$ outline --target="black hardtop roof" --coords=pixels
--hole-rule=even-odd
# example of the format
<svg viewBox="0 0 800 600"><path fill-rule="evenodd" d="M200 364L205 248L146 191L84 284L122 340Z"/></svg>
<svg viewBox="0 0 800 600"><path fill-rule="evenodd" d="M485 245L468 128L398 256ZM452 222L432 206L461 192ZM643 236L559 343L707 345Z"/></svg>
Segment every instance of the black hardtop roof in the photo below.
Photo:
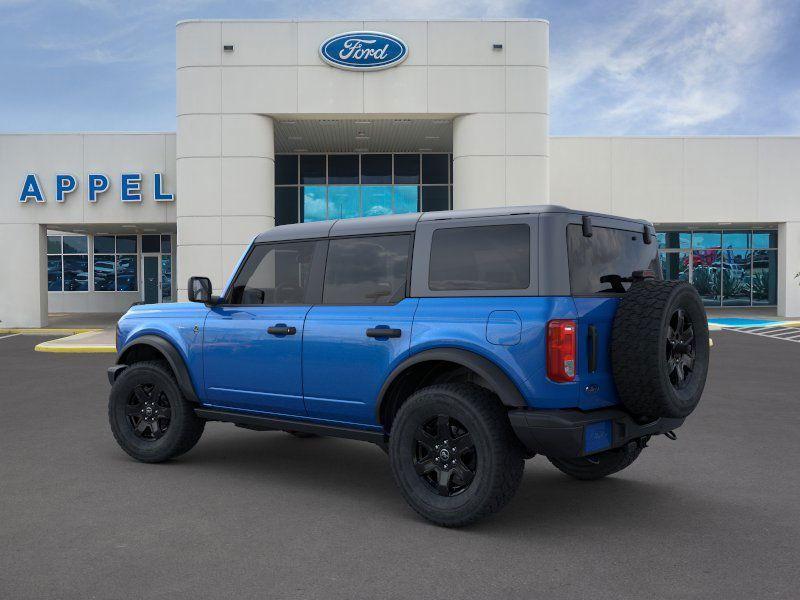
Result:
<svg viewBox="0 0 800 600"><path fill-rule="evenodd" d="M548 204L542 205L516 206L401 214L310 222L277 226L258 235L254 241L258 243L265 242L372 234L409 232L414 231L418 222L445 220L467 219L548 213L566 213L610 218L647 225L651 225L647 221L572 209L560 205Z"/></svg>

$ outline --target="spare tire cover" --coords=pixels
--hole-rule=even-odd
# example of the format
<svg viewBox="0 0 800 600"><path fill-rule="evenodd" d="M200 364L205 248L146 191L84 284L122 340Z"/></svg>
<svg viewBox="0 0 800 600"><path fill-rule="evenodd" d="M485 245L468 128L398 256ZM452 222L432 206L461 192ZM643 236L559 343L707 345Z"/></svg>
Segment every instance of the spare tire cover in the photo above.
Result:
<svg viewBox="0 0 800 600"><path fill-rule="evenodd" d="M621 299L613 322L611 349L613 377L622 403L631 413L647 417L686 417L696 408L703 391L708 371L709 357L708 326L705 309L695 288L687 282L646 279L634 283Z"/></svg>

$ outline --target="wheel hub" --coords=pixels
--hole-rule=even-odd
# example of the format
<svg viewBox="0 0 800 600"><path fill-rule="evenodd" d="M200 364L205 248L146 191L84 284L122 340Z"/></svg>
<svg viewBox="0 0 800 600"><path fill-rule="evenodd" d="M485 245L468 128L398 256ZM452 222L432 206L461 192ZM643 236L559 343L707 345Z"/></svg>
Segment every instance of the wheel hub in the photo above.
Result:
<svg viewBox="0 0 800 600"><path fill-rule="evenodd" d="M667 371L670 382L675 389L681 389L687 385L693 373L696 347L693 326L691 318L683 309L677 309L672 314L667 326L666 345Z"/></svg>
<svg viewBox="0 0 800 600"><path fill-rule="evenodd" d="M126 415L135 435L140 438L148 440L156 440L163 436L170 425L171 415L171 408L169 400L165 392L154 384L147 383L136 386L133 391L126 407Z"/></svg>
<svg viewBox="0 0 800 600"><path fill-rule="evenodd" d="M414 443L414 467L420 478L433 488L437 494L444 496L452 496L462 492L468 487L475 475L476 461L476 454L471 435L459 422L446 415L438 415L420 426L416 433Z"/></svg>

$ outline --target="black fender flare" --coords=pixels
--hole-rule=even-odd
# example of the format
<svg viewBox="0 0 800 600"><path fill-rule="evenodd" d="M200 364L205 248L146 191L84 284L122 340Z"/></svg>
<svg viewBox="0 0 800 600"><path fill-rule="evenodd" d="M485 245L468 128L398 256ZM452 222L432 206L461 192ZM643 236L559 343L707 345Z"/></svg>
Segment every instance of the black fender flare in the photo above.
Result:
<svg viewBox="0 0 800 600"><path fill-rule="evenodd" d="M138 346L150 346L164 356L176 378L179 387L184 396L190 401L199 404L200 402L187 368L181 355L172 343L160 336L148 334L134 339L125 345L118 354L117 365L127 365L124 360L127 352ZM114 376L118 376L124 369L119 369Z"/></svg>
<svg viewBox="0 0 800 600"><path fill-rule="evenodd" d="M475 372L489 384L505 406L523 408L529 406L516 385L504 371L490 360L474 352L464 349L447 347L427 350L409 356L394 369L385 380L378 394L376 410L376 415L380 421L383 403L392 384L402 373L415 364L431 361L445 361L458 364Z"/></svg>

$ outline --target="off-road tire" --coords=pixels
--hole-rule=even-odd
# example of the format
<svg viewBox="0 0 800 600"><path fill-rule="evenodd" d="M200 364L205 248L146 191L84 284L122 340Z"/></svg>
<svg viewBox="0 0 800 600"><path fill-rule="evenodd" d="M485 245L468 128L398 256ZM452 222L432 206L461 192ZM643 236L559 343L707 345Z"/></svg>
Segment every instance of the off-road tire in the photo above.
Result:
<svg viewBox="0 0 800 600"><path fill-rule="evenodd" d="M455 527L467 525L498 511L510 501L520 485L524 467L522 448L511 428L506 411L497 396L478 386L464 383L455 383L430 386L417 391L404 402L394 419L389 440L389 459L394 478L405 500L419 515L440 526ZM469 461L474 467L471 482L453 496L440 495L425 477L417 473L420 429L433 420L437 426L441 415L445 415L453 425L449 432L457 429L459 423L470 434L473 447L468 459L462 453L467 446L459 450L455 445L460 437L454 434L449 445L458 452L457 461Z"/></svg>
<svg viewBox="0 0 800 600"><path fill-rule="evenodd" d="M617 390L623 405L633 414L649 418L663 417L680 418L688 416L696 407L701 397L707 376L709 359L709 340L707 318L701 299L695 288L687 282L646 279L632 284L621 300L614 319L611 340L612 371ZM692 348L686 349L682 341L680 350L676 350L674 328L670 328L679 311L683 311L684 320L689 319L693 329ZM687 372L684 367L680 367L686 378L676 384L675 352L693 352L692 370Z"/></svg>
<svg viewBox="0 0 800 600"><path fill-rule="evenodd" d="M125 369L119 376L113 385L109 396L108 413L111 429L117 442L126 453L138 461L149 463L159 463L179 456L190 450L200 438L206 422L195 415L192 404L183 396L171 371L166 363L159 361L147 361L133 364ZM144 439L137 434L128 414L131 403L137 402L136 392L137 386L154 386L153 390L160 389L159 398L168 402L170 414L168 424L158 439Z"/></svg>
<svg viewBox="0 0 800 600"><path fill-rule="evenodd" d="M548 457L549 461L558 469L564 473L578 480L596 480L616 473L630 466L638 457L643 447L634 441L621 447L596 454L588 457L574 458L560 458Z"/></svg>

